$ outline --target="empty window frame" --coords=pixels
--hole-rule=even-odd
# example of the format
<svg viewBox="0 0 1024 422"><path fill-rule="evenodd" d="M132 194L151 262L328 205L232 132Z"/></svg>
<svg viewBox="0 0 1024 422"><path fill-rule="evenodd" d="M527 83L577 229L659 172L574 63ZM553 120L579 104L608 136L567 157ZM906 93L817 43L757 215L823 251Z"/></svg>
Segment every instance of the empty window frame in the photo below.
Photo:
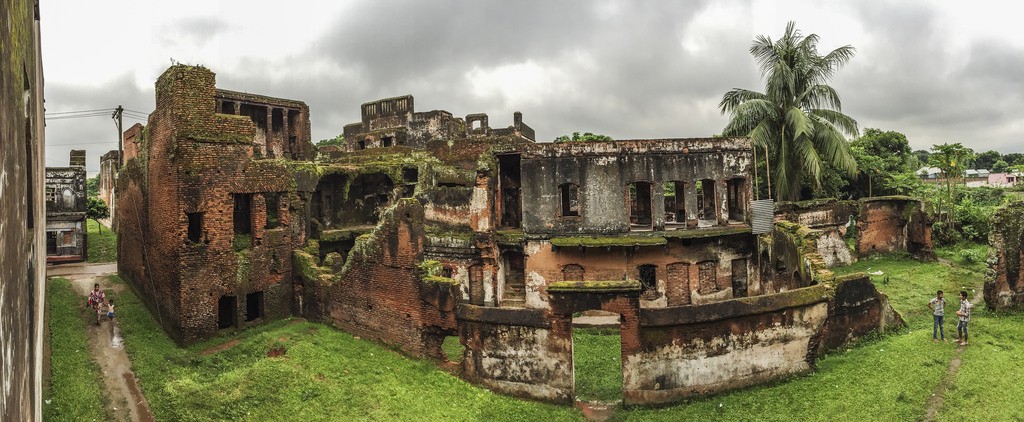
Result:
<svg viewBox="0 0 1024 422"><path fill-rule="evenodd" d="M630 209L630 223L635 225L644 226L651 226L653 222L652 213L652 186L651 182L639 181L630 184L628 190Z"/></svg>
<svg viewBox="0 0 1024 422"><path fill-rule="evenodd" d="M226 114L235 114L236 109L236 105L235 102L229 101L224 101L223 103L222 101L221 113Z"/></svg>
<svg viewBox="0 0 1024 422"><path fill-rule="evenodd" d="M280 193L264 193L266 211L265 228L270 229L277 228L280 224Z"/></svg>
<svg viewBox="0 0 1024 422"><path fill-rule="evenodd" d="M735 178L727 181L727 197L728 219L731 221L743 221L745 217L745 180L742 178Z"/></svg>
<svg viewBox="0 0 1024 422"><path fill-rule="evenodd" d="M572 183L565 183L559 186L561 207L560 208L562 217L576 217L580 216L580 196L579 185Z"/></svg>
<svg viewBox="0 0 1024 422"><path fill-rule="evenodd" d="M701 179L696 185L696 193L697 215L699 220L708 220L713 221L717 220L716 206L715 205L716 200L714 180L708 179Z"/></svg>
<svg viewBox="0 0 1024 422"><path fill-rule="evenodd" d="M201 241L203 226L203 213L199 212L194 212L192 213L186 213L187 219L187 237L190 242L195 243L200 243Z"/></svg>
<svg viewBox="0 0 1024 422"><path fill-rule="evenodd" d="M252 195L245 193L236 193L232 195L234 200L233 215L234 234L250 234L252 229L251 218L251 209Z"/></svg>
<svg viewBox="0 0 1024 422"><path fill-rule="evenodd" d="M383 148L384 147L390 147L392 146L394 141L394 137L390 136L383 136L381 140Z"/></svg>
<svg viewBox="0 0 1024 422"><path fill-rule="evenodd" d="M654 265L642 265L638 267L638 280L641 285L641 297L648 300L656 298L658 294L657 289L657 267Z"/></svg>
<svg viewBox="0 0 1024 422"><path fill-rule="evenodd" d="M681 181L668 181L663 184L663 192L665 208L665 223L682 223L686 221L684 196L685 184Z"/></svg>

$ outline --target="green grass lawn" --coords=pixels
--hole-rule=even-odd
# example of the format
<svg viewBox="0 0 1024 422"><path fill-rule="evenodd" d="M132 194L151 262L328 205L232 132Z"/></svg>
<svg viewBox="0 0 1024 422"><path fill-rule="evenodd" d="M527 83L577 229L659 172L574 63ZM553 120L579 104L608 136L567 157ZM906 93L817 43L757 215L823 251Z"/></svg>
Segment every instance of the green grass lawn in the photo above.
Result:
<svg viewBox="0 0 1024 422"><path fill-rule="evenodd" d="M105 227L100 232L100 226L95 220L87 219L87 230L88 237L87 250L87 262L93 263L104 262L113 262L117 261L117 249L116 245L117 237L115 232Z"/></svg>
<svg viewBox="0 0 1024 422"><path fill-rule="evenodd" d="M510 398L468 384L427 361L406 358L396 352L329 327L300 320L279 321L245 331L231 338L220 338L187 348L176 348L133 294L125 292L118 297L126 346L151 407L159 420L275 419L318 420L578 420L582 417L576 409ZM928 399L945 377L949 363L957 354L952 343L931 343L931 316L925 305L938 288L954 292L980 284L984 265L958 252L964 248L986 252L986 246L962 246L938 251L952 266L942 262L922 263L901 255L865 259L837 272L882 271L884 275L871 277L910 326L870 338L822 357L813 373L663 408L619 410L616 420L916 420L924 416ZM978 307L972 323L972 343L962 355L963 362L938 417L943 420L1010 420L1023 417L1020 408L1007 405L1023 395L1024 314L993 314ZM621 398L621 378L599 370L612 365L600 357L614 356L617 365L621 348L618 336L587 330L575 330L577 383L580 396ZM230 349L203 357L199 351L238 338L241 343ZM443 346L452 359L461 354L457 340ZM266 352L279 346L288 350L283 357L267 357ZM949 323L946 334L955 334L955 323Z"/></svg>
<svg viewBox="0 0 1024 422"><path fill-rule="evenodd" d="M445 372L432 362L407 358L384 347L323 325L296 320L277 321L234 336L242 341L228 350L204 356L200 351L232 339L220 338L187 348L178 348L160 329L151 315L133 294L126 290L116 297L125 344L152 410L158 420L371 420L517 420L578 420L582 417L574 409L506 397L469 384ZM267 358L267 351L279 347L286 347L286 355Z"/></svg>
<svg viewBox="0 0 1024 422"><path fill-rule="evenodd" d="M620 401L622 397L621 337L619 329L575 328L573 332L573 344L574 368L576 380L576 394L581 400L611 402Z"/></svg>
<svg viewBox="0 0 1024 422"><path fill-rule="evenodd" d="M48 389L44 390L43 419L50 421L100 421L109 420L109 416L106 412L103 395L103 384L99 367L91 357L88 346L85 328L91 314L83 311L83 298L74 293L68 280L61 278L52 278L47 283L47 302L49 318L51 357L51 376Z"/></svg>

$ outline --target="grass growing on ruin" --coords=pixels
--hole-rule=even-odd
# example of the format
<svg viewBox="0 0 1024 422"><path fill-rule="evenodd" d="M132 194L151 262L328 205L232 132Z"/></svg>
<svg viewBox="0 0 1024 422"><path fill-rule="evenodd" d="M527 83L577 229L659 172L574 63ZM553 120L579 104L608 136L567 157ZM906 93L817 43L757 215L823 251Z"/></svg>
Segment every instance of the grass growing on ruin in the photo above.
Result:
<svg viewBox="0 0 1024 422"><path fill-rule="evenodd" d="M609 402L614 402L622 399L621 335L619 329L575 328L573 332L574 363L576 394L579 399L587 401L595 400Z"/></svg>
<svg viewBox="0 0 1024 422"><path fill-rule="evenodd" d="M106 412L103 395L103 383L98 365L91 357L86 334L86 324L91 313L86 314L83 310L83 299L74 292L69 280L61 278L51 278L47 284L47 302L49 318L51 357L51 375L48 385L48 389L44 391L44 419L50 421L96 421L109 420L109 416Z"/></svg>
<svg viewBox="0 0 1024 422"><path fill-rule="evenodd" d="M129 289L117 295L125 344L142 387L157 420L444 420L580 420L575 409L513 399L469 384L443 371L431 362L406 358L391 350L324 325L297 320L279 321L245 331L232 338L241 342L228 350L205 355L201 351L233 339L220 338L187 348L176 347ZM287 352L281 357L267 357L267 351L283 346Z"/></svg>
<svg viewBox="0 0 1024 422"><path fill-rule="evenodd" d="M87 262L93 263L104 262L115 262L117 259L117 249L116 244L117 238L116 233L108 228L103 228L101 233L99 223L91 219L87 219L87 232L88 236L87 247Z"/></svg>

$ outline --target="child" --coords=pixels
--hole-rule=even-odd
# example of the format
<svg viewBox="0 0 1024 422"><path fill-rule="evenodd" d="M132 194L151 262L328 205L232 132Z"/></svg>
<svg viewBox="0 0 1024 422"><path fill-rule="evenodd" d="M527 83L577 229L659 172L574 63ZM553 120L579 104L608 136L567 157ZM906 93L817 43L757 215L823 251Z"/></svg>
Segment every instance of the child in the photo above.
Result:
<svg viewBox="0 0 1024 422"><path fill-rule="evenodd" d="M106 316L112 321L115 315L115 308L113 298L108 300Z"/></svg>

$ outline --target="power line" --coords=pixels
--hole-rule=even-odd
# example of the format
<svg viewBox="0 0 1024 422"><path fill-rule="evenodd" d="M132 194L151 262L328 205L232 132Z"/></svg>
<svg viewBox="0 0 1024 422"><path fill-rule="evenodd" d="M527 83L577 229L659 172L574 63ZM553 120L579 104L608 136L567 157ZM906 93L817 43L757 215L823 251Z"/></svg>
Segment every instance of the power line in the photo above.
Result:
<svg viewBox="0 0 1024 422"><path fill-rule="evenodd" d="M44 113L46 115L50 116L55 115L76 114L83 113L106 112L108 112L114 109L106 109L84 110L73 111L55 112Z"/></svg>
<svg viewBox="0 0 1024 422"><path fill-rule="evenodd" d="M89 145L104 144L108 144L114 141L98 141L96 142L84 142L64 144L50 144L48 143L44 146L49 147L73 146Z"/></svg>

